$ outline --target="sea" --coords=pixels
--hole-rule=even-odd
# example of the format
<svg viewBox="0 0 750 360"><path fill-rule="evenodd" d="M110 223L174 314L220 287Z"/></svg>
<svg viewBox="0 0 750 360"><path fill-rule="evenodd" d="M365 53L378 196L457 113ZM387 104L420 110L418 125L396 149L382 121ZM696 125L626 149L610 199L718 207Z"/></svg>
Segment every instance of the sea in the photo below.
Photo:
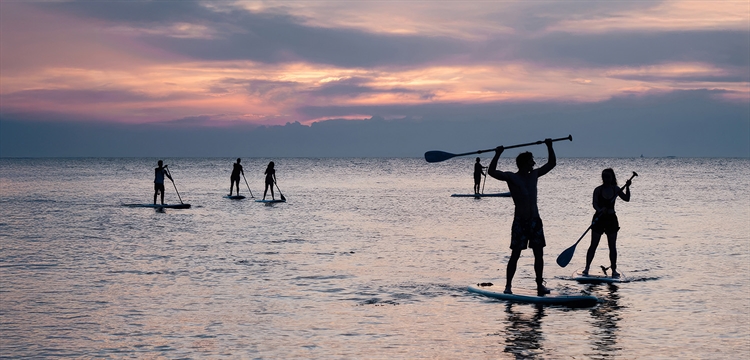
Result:
<svg viewBox="0 0 750 360"><path fill-rule="evenodd" d="M589 294L601 299L595 307L579 308L510 303L467 292L467 286L482 282L504 284L514 206L511 198L454 198L450 194L473 192L473 156L431 163L419 158L242 158L245 174L240 184L244 200L227 200L234 158L165 158L175 182L166 182L166 203L191 203L191 209L155 209L122 206L152 202L155 158L0 158L0 358L302 359L736 359L750 356L750 158L559 158L553 171L538 180L538 201L546 238L544 275L548 287L559 294ZM621 185L634 174L631 202L618 201L616 207L621 228L617 242L618 268L630 280L616 285L578 284L571 277L584 266L591 235L585 235L568 267L559 267L554 259L584 234L593 218L592 194L605 168L613 168ZM513 289L534 289L533 254L526 249L520 259ZM278 185L273 195L288 202L269 205L253 201L264 197L264 169L274 160ZM591 272L609 266L607 242L601 240ZM482 183L483 193L508 192L506 184L491 178ZM501 158L499 169L516 170L513 158Z"/></svg>

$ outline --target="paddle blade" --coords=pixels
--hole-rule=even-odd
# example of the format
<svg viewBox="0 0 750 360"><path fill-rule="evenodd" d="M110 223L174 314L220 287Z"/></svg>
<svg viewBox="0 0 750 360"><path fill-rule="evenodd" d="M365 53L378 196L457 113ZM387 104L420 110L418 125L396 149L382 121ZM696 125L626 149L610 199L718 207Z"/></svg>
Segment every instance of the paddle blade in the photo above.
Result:
<svg viewBox="0 0 750 360"><path fill-rule="evenodd" d="M556 260L557 264L561 267L566 267L570 262L575 252L576 247L578 243L577 241L575 244L564 251L558 256Z"/></svg>
<svg viewBox="0 0 750 360"><path fill-rule="evenodd" d="M276 185L277 189L280 195L282 201L286 201L286 199L282 192L281 191L277 184Z"/></svg>
<svg viewBox="0 0 750 360"><path fill-rule="evenodd" d="M455 156L455 154L450 153L442 151L429 151L424 154L426 162L432 163L437 162L441 162L451 158Z"/></svg>

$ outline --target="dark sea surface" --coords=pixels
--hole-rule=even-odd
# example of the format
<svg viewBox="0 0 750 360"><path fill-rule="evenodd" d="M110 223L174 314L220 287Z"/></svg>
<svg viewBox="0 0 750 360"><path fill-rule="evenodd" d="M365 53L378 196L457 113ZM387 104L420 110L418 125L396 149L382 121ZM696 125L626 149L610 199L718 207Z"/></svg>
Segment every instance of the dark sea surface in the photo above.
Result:
<svg viewBox="0 0 750 360"><path fill-rule="evenodd" d="M451 198L451 194L472 192L473 156L429 164L422 159L345 158L341 159L243 159L247 181L255 198L262 197L263 171L269 160L276 162L278 184L288 202L269 206L254 202L243 180L241 190L247 200L225 200L234 159L166 158L182 201L193 205L185 210L125 207L121 204L152 202L155 159L0 159L0 358L321 358L558 359L645 358L736 359L750 355L750 159L614 158L560 158L555 169L539 181L539 205L547 240L545 252L547 286L561 293L589 293L602 299L597 307L580 309L507 303L466 292L466 286L480 282L504 283L513 210L512 198ZM593 215L591 194L600 181L601 169L613 167L621 184L636 170L631 202L616 202L621 229L618 238L619 268L631 281L616 285L583 285L570 280L571 274L583 267L589 236L580 243L570 266L559 268L554 259L584 233ZM529 249L522 254L513 288L534 288L533 255ZM592 270L609 265L606 241L602 239ZM489 178L484 186L485 193L507 192L506 184ZM166 182L167 203L181 203L171 182ZM500 168L515 170L514 160L503 157Z"/></svg>

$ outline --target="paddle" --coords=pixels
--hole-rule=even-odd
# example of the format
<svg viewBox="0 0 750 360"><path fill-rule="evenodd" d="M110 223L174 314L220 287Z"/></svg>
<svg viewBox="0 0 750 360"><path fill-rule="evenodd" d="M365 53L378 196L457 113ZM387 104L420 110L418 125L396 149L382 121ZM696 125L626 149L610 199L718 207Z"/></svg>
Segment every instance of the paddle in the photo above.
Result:
<svg viewBox="0 0 750 360"><path fill-rule="evenodd" d="M250 191L249 185L243 173L242 176L251 195L251 198L254 198L254 194L253 196L251 189Z"/></svg>
<svg viewBox="0 0 750 360"><path fill-rule="evenodd" d="M278 186L276 182L273 183L276 185L277 189L278 190L282 201L286 201L286 198L285 197Z"/></svg>
<svg viewBox="0 0 750 360"><path fill-rule="evenodd" d="M481 150L477 151L458 154L454 154L442 151L432 150L434 151L429 151L424 154L426 161L432 163L437 162L441 162L455 157L476 154L480 154L485 152L494 151L495 147L491 149ZM545 142L543 140L534 142L509 146L505 146L504 149L508 149L527 146L543 144ZM557 141L566 140L572 141L572 135L569 135L568 137L552 139L553 142Z"/></svg>
<svg viewBox="0 0 750 360"><path fill-rule="evenodd" d="M184 204L177 189L175 182L174 182L170 172L169 171L167 167L169 165L164 165L165 170L166 172L169 176L171 182L172 182L181 204Z"/></svg>
<svg viewBox="0 0 750 360"><path fill-rule="evenodd" d="M484 194L484 189L486 182L487 174L485 174L487 173L483 174L484 178L482 188L482 194Z"/></svg>
<svg viewBox="0 0 750 360"><path fill-rule="evenodd" d="M594 219L591 224L576 242L572 246L565 250L558 256L556 260L557 264L561 267L566 267L570 262L575 251L577 245L588 232L591 228L598 220L602 213L599 213ZM632 180L635 177L639 175L634 171L633 174L628 181ZM612 200L614 202L617 197L616 193ZM625 189L625 185L620 188L621 191Z"/></svg>

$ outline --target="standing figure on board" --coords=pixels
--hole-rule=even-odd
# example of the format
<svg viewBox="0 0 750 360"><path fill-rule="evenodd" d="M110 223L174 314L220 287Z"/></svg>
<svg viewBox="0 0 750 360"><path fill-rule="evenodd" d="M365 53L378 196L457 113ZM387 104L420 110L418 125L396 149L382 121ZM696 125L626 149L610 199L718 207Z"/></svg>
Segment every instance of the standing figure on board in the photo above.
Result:
<svg viewBox="0 0 750 360"><path fill-rule="evenodd" d="M265 200L267 192L270 186L272 200L275 200L273 186L276 182L274 163L272 160L268 165L264 173L265 175L265 188L263 198Z"/></svg>
<svg viewBox="0 0 750 360"><path fill-rule="evenodd" d="M477 156L476 161L474 167L474 193L479 195L480 191L480 186L483 174L485 177L486 175L483 169L487 168L483 166L482 166L480 162L480 158L478 157Z"/></svg>
<svg viewBox="0 0 750 360"><path fill-rule="evenodd" d="M544 285L543 274L543 249L546 245L543 230L543 225L539 213L537 203L537 186L538 178L546 174L556 166L556 158L551 139L544 139L548 150L548 162L539 168L534 169L535 162L532 153L526 152L519 154L516 159L518 172L505 172L497 170L498 159L504 150L503 146L497 147L487 172L491 177L506 182L509 189L515 205L514 218L511 230L511 241L510 248L512 252L507 267L505 293L512 294L511 286L516 270L518 261L522 250L531 247L534 255L534 268L536 276L537 294L542 297L550 292Z"/></svg>
<svg viewBox="0 0 750 360"><path fill-rule="evenodd" d="M164 180L165 174L171 181L172 179L166 168L163 164L163 160L158 160L158 166L155 170L155 177L154 181L155 187L154 185L155 190L153 203L156 204L158 194L161 194L161 204L164 205L164 195L165 189L164 184Z"/></svg>
<svg viewBox="0 0 750 360"><path fill-rule="evenodd" d="M241 159L237 157L237 161L233 165L233 169L230 178L230 191L229 196L232 196L232 190L236 183L236 192L239 197L239 188L240 174L244 175L243 167L240 165Z"/></svg>
<svg viewBox="0 0 750 360"><path fill-rule="evenodd" d="M630 191L631 179L626 182L624 192L618 187L616 177L613 169L609 168L603 170L601 174L603 185L596 187L593 193L593 206L596 211L593 217L591 228L592 235L591 240L591 244L587 252L585 268L581 274L587 276L601 238L602 234L606 234L609 248L610 267L612 271L612 278L617 278L621 275L616 271L617 267L617 253L616 246L617 234L620 227L616 213L614 208L617 197L629 202L631 196Z"/></svg>

